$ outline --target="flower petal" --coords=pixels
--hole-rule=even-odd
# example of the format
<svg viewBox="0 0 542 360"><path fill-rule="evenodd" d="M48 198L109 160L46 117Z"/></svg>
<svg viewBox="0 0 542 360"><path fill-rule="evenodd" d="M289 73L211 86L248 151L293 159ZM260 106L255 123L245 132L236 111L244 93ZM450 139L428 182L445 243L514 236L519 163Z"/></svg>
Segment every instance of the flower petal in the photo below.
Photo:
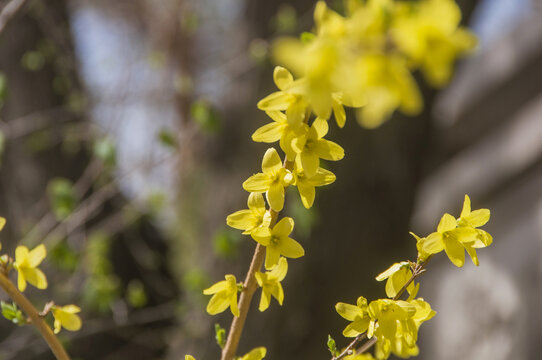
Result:
<svg viewBox="0 0 542 360"><path fill-rule="evenodd" d="M298 242L291 238L287 237L281 237L277 246L277 247L281 255L290 258L298 258L304 256L304 250L302 246Z"/></svg>
<svg viewBox="0 0 542 360"><path fill-rule="evenodd" d="M460 267L464 266L465 260L465 252L464 248L459 241L453 238L445 238L444 241L445 251L450 260L455 266Z"/></svg>
<svg viewBox="0 0 542 360"><path fill-rule="evenodd" d="M283 90L293 83L293 77L291 73L286 69L285 68L280 66L276 66L274 70L273 75L274 82L279 89Z"/></svg>
<svg viewBox="0 0 542 360"><path fill-rule="evenodd" d="M267 200L271 208L277 212L282 210L284 205L285 194L284 187L281 181L276 183L271 184L266 194Z"/></svg>
<svg viewBox="0 0 542 360"><path fill-rule="evenodd" d="M268 175L261 173L257 173L246 180L242 185L245 190L251 192L261 193L266 192L270 185L271 181Z"/></svg>
<svg viewBox="0 0 542 360"><path fill-rule="evenodd" d="M256 142L260 142L271 143L279 140L283 133L285 125L276 122L272 122L261 127L256 130L252 135L252 140Z"/></svg>
<svg viewBox="0 0 542 360"><path fill-rule="evenodd" d="M264 155L262 163L262 169L263 173L268 174L270 173L279 171L282 167L282 162L275 148L269 148Z"/></svg>

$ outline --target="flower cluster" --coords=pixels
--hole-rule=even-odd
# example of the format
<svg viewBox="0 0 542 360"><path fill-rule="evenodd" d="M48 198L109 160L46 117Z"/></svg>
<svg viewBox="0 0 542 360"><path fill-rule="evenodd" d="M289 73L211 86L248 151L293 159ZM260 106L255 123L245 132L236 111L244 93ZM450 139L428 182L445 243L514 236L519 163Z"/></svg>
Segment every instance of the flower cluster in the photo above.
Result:
<svg viewBox="0 0 542 360"><path fill-rule="evenodd" d="M366 335L368 339L376 339L376 347L374 355L376 359L387 359L392 353L399 357L406 358L417 355L419 351L417 344L418 331L422 323L432 318L436 313L427 302L420 298L416 298L420 286L413 281L425 271L423 268L432 255L445 250L452 263L457 266L464 266L464 251L467 250L474 263L478 266L478 260L475 249L485 247L491 244L492 238L490 234L483 230L477 228L487 223L491 214L488 209L482 209L471 211L470 199L466 194L462 212L458 219L449 214L443 216L435 232L424 238L416 236L418 251L418 260L415 264L407 261L396 263L376 277L377 282L387 280L385 290L388 298L375 300L370 303L362 296L357 299L356 305L339 302L336 306L336 310L342 317L351 322L343 331L344 337L356 337L362 334ZM358 354L344 359L372 359L371 355L363 354ZM406 300L400 300L401 295L406 291L409 295Z"/></svg>
<svg viewBox="0 0 542 360"><path fill-rule="evenodd" d="M346 155L340 144L326 139L332 114L339 128L345 127L346 107L355 108L358 123L372 129L387 120L396 109L413 116L423 108L421 94L411 72L420 70L431 85L440 87L449 81L455 60L470 51L477 44L474 35L459 26L461 14L454 0L424 0L416 1L382 0L346 0L346 14L342 15L329 9L323 0L318 2L314 12L315 26L313 32L304 34L299 38L279 38L272 46L273 57L281 66L275 66L273 80L278 89L258 102L258 106L272 121L258 128L251 136L254 142L278 143L283 156L273 146L264 153L260 172L249 177L241 186L249 193L246 209L236 211L227 217L227 224L251 237L257 244L253 261L244 283L237 283L236 277L231 274L203 291L207 295L212 295L206 311L213 316L229 308L234 316L243 318L248 308L239 309L239 304L249 304L258 286L262 289L259 310L266 311L273 296L281 306L284 300L283 281L287 273L287 258L294 259L304 256L305 252L301 244L290 237L294 228L294 219L279 216L284 207L286 188L295 187L305 208L311 208L314 204L316 188L333 183L337 178L319 160L338 161ZM353 322L345 331L346 336L355 336L364 332L379 339L377 357L384 358L392 352L402 356L416 353L417 330L422 323L434 315L429 305L421 299L415 299L419 285L408 279L414 275L411 262L403 262L394 265L377 279L387 280L386 291L389 298L369 303L361 297L357 306L340 305L337 311ZM486 246L491 242L491 236L475 228L484 224L483 213L471 212L469 207L452 225L447 215L437 232L425 238L417 238L421 262L444 249L457 266L461 262L456 246L460 243L477 263L475 248ZM224 359L233 359L242 327L234 322L228 338L235 339L231 348L222 344ZM397 299L406 289L411 297L405 301ZM242 359L263 358L265 350L254 357L249 353ZM369 355L357 355L351 359L371 359ZM262 264L266 271L261 273Z"/></svg>
<svg viewBox="0 0 542 360"><path fill-rule="evenodd" d="M23 293L26 289L28 283L39 289L46 289L48 285L47 279L44 273L38 267L43 261L47 254L45 246L42 243L30 251L26 246L18 246L15 251L15 260L5 255L0 258L0 270L3 276L7 276L12 268L18 272L17 288ZM54 315L54 334L60 332L61 328L71 331L76 331L80 329L82 325L81 318L76 314L80 312L80 308L75 305L58 306L51 302L46 305L44 310L40 315L44 316L50 312ZM5 225L6 220L0 217L0 232ZM7 317L11 321L15 320Z"/></svg>
<svg viewBox="0 0 542 360"><path fill-rule="evenodd" d="M419 69L430 84L437 87L445 85L450 79L454 62L475 47L476 39L470 32L460 26L461 12L454 0L395 1L391 0L347 0L346 5L346 14L343 16L329 9L323 1L318 2L314 14L315 27L312 33L304 33L301 39L289 38L279 39L274 46L274 55L277 62L293 71L299 77L295 82L290 74L282 69L275 77L275 82L280 91L272 94L258 104L260 108L267 111L286 110L290 132L302 131L297 125L309 107L319 117L327 119L332 111L339 126L344 126L345 120L344 106L355 108L358 121L366 127L377 127L397 109L408 115L417 114L423 107L421 95L411 73Z"/></svg>

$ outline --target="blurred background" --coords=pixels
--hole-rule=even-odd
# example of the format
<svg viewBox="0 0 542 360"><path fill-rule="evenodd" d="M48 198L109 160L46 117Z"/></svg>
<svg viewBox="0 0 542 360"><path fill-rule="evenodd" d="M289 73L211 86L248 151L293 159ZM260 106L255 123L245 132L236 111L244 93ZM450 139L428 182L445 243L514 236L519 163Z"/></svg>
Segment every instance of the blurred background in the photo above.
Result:
<svg viewBox="0 0 542 360"><path fill-rule="evenodd" d="M0 236L3 250L11 254L17 245L47 244L48 259L43 267L51 286L45 291L27 290L28 295L37 305L53 299L59 304L74 303L82 306L83 330L60 335L75 359L180 359L188 352L200 360L218 359L220 351L214 340L214 323L229 329L231 314L212 317L204 313L208 299L200 292L228 272L244 278L255 243L224 224L226 215L245 207L246 195L240 184L258 168L267 145L250 142L251 133L269 120L256 107L257 101L274 90L268 43L278 35L296 35L311 28L314 1L182 0L0 0L0 214L9 221ZM346 148L345 160L328 165L338 180L318 193L315 207L307 212L293 191L287 197L286 213L296 219L295 238L303 244L307 256L290 263L282 309L274 301L265 313L257 312L258 291L240 346L240 354L258 346L267 346L269 359L327 359L326 338L330 333L342 347L348 343L340 334L346 323L334 312L335 302L354 302L360 294L372 299L384 296L384 286L373 279L392 263L417 257L412 231L423 236L434 230L443 211L459 216L464 194L470 194L474 208L491 208L492 218L486 229L494 236L494 245L479 252L481 265L456 269L443 255L435 259L422 279L421 294L439 314L420 329L420 359L538 359L542 350L542 286L542 37L542 3L537 0L460 0L465 22L481 39L476 55L458 64L453 82L441 91L431 90L420 81L425 100L425 111L414 119L397 114L377 130L361 129L350 114L343 132L332 126L329 137ZM0 359L52 359L44 342L30 328L21 328L0 320ZM332 8L340 9L342 2L329 2Z"/></svg>

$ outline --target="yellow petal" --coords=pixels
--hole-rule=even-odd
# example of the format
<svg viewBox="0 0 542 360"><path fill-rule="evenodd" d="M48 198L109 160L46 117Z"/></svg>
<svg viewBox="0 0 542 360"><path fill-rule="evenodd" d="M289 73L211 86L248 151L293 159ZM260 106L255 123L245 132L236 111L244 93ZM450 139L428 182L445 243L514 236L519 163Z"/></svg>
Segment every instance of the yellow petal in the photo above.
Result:
<svg viewBox="0 0 542 360"><path fill-rule="evenodd" d="M195 360L195 358L193 356L189 355L185 355L185 360Z"/></svg>
<svg viewBox="0 0 542 360"><path fill-rule="evenodd" d="M346 320L353 321L357 318L363 318L364 314L363 310L359 307L349 304L340 302L336 304L335 308L338 314L342 317L346 319Z"/></svg>
<svg viewBox="0 0 542 360"><path fill-rule="evenodd" d="M286 69L285 68L280 66L276 66L274 70L273 76L274 80L275 83L280 90L283 90L293 83L293 77L291 73Z"/></svg>
<svg viewBox="0 0 542 360"><path fill-rule="evenodd" d="M282 237L277 246L277 247L281 255L290 258L298 258L304 256L304 250L302 246L298 242L291 238L287 237Z"/></svg>
<svg viewBox="0 0 542 360"><path fill-rule="evenodd" d="M282 167L282 162L277 152L274 148L269 148L264 155L262 163L262 169L263 173L268 174L270 173L279 171Z"/></svg>
<svg viewBox="0 0 542 360"><path fill-rule="evenodd" d="M283 112L279 111L266 111L266 115L267 115L276 122L282 124L286 125L287 121L286 115Z"/></svg>
<svg viewBox="0 0 542 360"><path fill-rule="evenodd" d="M269 306L270 304L271 294L263 289L262 288L262 292L259 305L259 311L262 312L266 310Z"/></svg>
<svg viewBox="0 0 542 360"><path fill-rule="evenodd" d="M55 319L54 322L54 333L57 334L61 331L61 322L57 319Z"/></svg>
<svg viewBox="0 0 542 360"><path fill-rule="evenodd" d="M272 231L272 234L278 237L286 237L293 231L294 225L294 220L290 217L284 217L275 225Z"/></svg>
<svg viewBox="0 0 542 360"><path fill-rule="evenodd" d="M268 246L270 242L271 236L271 230L268 228L264 227L260 227L251 232L251 237L257 242L264 246Z"/></svg>
<svg viewBox="0 0 542 360"><path fill-rule="evenodd" d="M344 156L344 149L339 145L331 141L322 139L317 142L315 147L315 151L319 157L325 160L336 161L341 160Z"/></svg>
<svg viewBox="0 0 542 360"><path fill-rule="evenodd" d="M364 332L368 329L370 321L370 319L368 318L359 318L355 320L350 324L343 330L343 336L348 337L354 337Z"/></svg>
<svg viewBox="0 0 542 360"><path fill-rule="evenodd" d="M430 254L436 254L444 250L444 244L442 236L442 234L441 234L437 232L431 234L426 238L425 239L422 244L422 249L425 253Z"/></svg>
<svg viewBox="0 0 542 360"><path fill-rule="evenodd" d="M404 266L408 265L408 263L404 262L400 262L402 263L395 263L391 266L385 271L378 275L375 279L378 281L382 281L387 279L396 272L398 271Z"/></svg>
<svg viewBox="0 0 542 360"><path fill-rule="evenodd" d="M259 219L255 216L251 210L241 210L229 215L226 220L227 225L233 228L241 230L253 229L255 227L259 224Z"/></svg>
<svg viewBox="0 0 542 360"><path fill-rule="evenodd" d="M437 232L442 233L446 232L447 231L455 229L457 225L457 222L455 218L451 215L447 213L442 216L437 228Z"/></svg>
<svg viewBox="0 0 542 360"><path fill-rule="evenodd" d="M203 294L208 295L214 294L219 292L221 291L225 291L228 287L228 282L226 281L221 281L214 284L210 287L204 290L203 289Z"/></svg>
<svg viewBox="0 0 542 360"><path fill-rule="evenodd" d="M19 291L24 292L26 288L27 285L26 282L23 272L19 271L18 272L18 287Z"/></svg>
<svg viewBox="0 0 542 360"><path fill-rule="evenodd" d="M328 122L326 119L320 118L316 118L313 123L311 127L315 130L318 138L322 138L323 137L328 133L329 127Z"/></svg>
<svg viewBox="0 0 542 360"><path fill-rule="evenodd" d="M465 260L465 253L464 248L457 239L444 239L445 251L450 260L455 266L460 267L464 266Z"/></svg>
<svg viewBox="0 0 542 360"><path fill-rule="evenodd" d="M337 125L341 128L343 128L345 124L346 118L345 110L341 103L339 103L333 96L333 100L332 105L334 115Z"/></svg>
<svg viewBox="0 0 542 360"><path fill-rule="evenodd" d="M277 265L270 271L269 275L275 278L279 281L282 281L285 277L287 273L288 269L288 264L286 258L282 257L279 260L278 265Z"/></svg>
<svg viewBox="0 0 542 360"><path fill-rule="evenodd" d="M266 348L264 347L259 347L252 350L247 354L242 357L241 360L262 360L266 355Z"/></svg>
<svg viewBox="0 0 542 360"><path fill-rule="evenodd" d="M264 199L261 193L251 193L248 198L247 203L248 208L253 211L257 211L261 212L265 211L265 204Z"/></svg>
<svg viewBox="0 0 542 360"><path fill-rule="evenodd" d="M470 199L468 195L465 195L463 207L461 213L460 218L463 218L467 216L471 213L471 203Z"/></svg>
<svg viewBox="0 0 542 360"><path fill-rule="evenodd" d="M4 227L6 223L6 219L2 217L0 217L0 231L3 230Z"/></svg>
<svg viewBox="0 0 542 360"><path fill-rule="evenodd" d="M265 268L267 269L271 269L276 265L277 265L281 254L280 253L276 246L271 245L266 247L266 251Z"/></svg>
<svg viewBox="0 0 542 360"><path fill-rule="evenodd" d="M283 209L285 196L284 187L282 183L278 182L279 183L274 183L270 185L269 189L266 194L268 203L272 209L278 212Z"/></svg>
<svg viewBox="0 0 542 360"><path fill-rule="evenodd" d="M215 315L221 313L227 309L230 304L230 298L227 293L223 292L218 292L211 298L207 306L206 311L211 315Z"/></svg>
<svg viewBox="0 0 542 360"><path fill-rule="evenodd" d="M257 105L258 109L266 111L274 111L287 110L290 105L295 101L295 95L290 94L280 91L271 94L259 101Z"/></svg>
<svg viewBox="0 0 542 360"><path fill-rule="evenodd" d="M259 128L254 132L252 136L252 140L256 142L260 142L271 143L277 141L281 138L284 128L285 124L280 124L276 122L272 122L263 126Z"/></svg>
<svg viewBox="0 0 542 360"><path fill-rule="evenodd" d="M319 158L317 154L309 152L303 151L299 156L301 161L302 167L304 171L306 176L310 178L311 177L315 175L319 167Z"/></svg>
<svg viewBox="0 0 542 360"><path fill-rule="evenodd" d="M314 176L307 180L314 186L324 186L332 183L336 180L336 176L331 171L321 168L319 168Z"/></svg>
<svg viewBox="0 0 542 360"><path fill-rule="evenodd" d="M245 190L251 192L261 193L265 192L270 187L271 180L267 174L258 173L248 178L242 185Z"/></svg>
<svg viewBox="0 0 542 360"><path fill-rule="evenodd" d="M34 268L26 268L22 271L24 272L24 276L27 282L28 282L34 286L39 289L46 289L48 285L47 280L45 275L40 269Z"/></svg>
<svg viewBox="0 0 542 360"><path fill-rule="evenodd" d="M21 265L26 259L27 261L29 251L27 247L25 246L17 246L16 250L15 251L15 256L17 265Z"/></svg>
<svg viewBox="0 0 542 360"><path fill-rule="evenodd" d="M305 208L309 209L310 208L311 208L314 202L315 196L315 187L306 181L302 181L304 182L298 182L297 186L300 197Z"/></svg>
<svg viewBox="0 0 542 360"><path fill-rule="evenodd" d="M469 224L470 226L475 227L479 227L484 225L489 221L490 217L490 211L487 209L477 209L479 210L472 211L469 215L465 217L465 219Z"/></svg>
<svg viewBox="0 0 542 360"><path fill-rule="evenodd" d="M479 260L475 248L469 245L464 244L464 247L471 258L473 263L475 266L479 266Z"/></svg>

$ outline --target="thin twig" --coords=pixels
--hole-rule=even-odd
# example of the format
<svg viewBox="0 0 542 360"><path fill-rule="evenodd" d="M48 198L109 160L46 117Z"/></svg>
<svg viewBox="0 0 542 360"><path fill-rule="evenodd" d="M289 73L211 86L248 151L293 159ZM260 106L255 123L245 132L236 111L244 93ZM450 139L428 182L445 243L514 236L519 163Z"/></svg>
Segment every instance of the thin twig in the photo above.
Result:
<svg viewBox="0 0 542 360"><path fill-rule="evenodd" d="M352 342L346 347L344 351L337 356L332 358L332 360L337 360L341 359L346 356L352 354L354 349L356 345L366 337L366 332L365 332L356 336Z"/></svg>
<svg viewBox="0 0 542 360"><path fill-rule="evenodd" d="M60 360L70 360L69 356L49 326L45 322L38 312L30 302L15 286L4 273L0 271L0 286L10 297L26 314L30 319L32 323L40 333L57 359Z"/></svg>
<svg viewBox="0 0 542 360"><path fill-rule="evenodd" d="M240 316L233 319L225 346L223 348L221 360L233 360L239 343L253 295L257 289L257 285L255 277L255 273L261 269L265 256L265 247L259 244L256 247L244 284L244 289L240 297L239 304ZM269 226L271 228L276 224L279 213L271 209L271 222ZM287 170L292 171L295 163L285 160L283 166Z"/></svg>
<svg viewBox="0 0 542 360"><path fill-rule="evenodd" d="M16 14L19 11L26 1L27 0L12 0L4 7L0 13L0 33L2 32L7 24Z"/></svg>

